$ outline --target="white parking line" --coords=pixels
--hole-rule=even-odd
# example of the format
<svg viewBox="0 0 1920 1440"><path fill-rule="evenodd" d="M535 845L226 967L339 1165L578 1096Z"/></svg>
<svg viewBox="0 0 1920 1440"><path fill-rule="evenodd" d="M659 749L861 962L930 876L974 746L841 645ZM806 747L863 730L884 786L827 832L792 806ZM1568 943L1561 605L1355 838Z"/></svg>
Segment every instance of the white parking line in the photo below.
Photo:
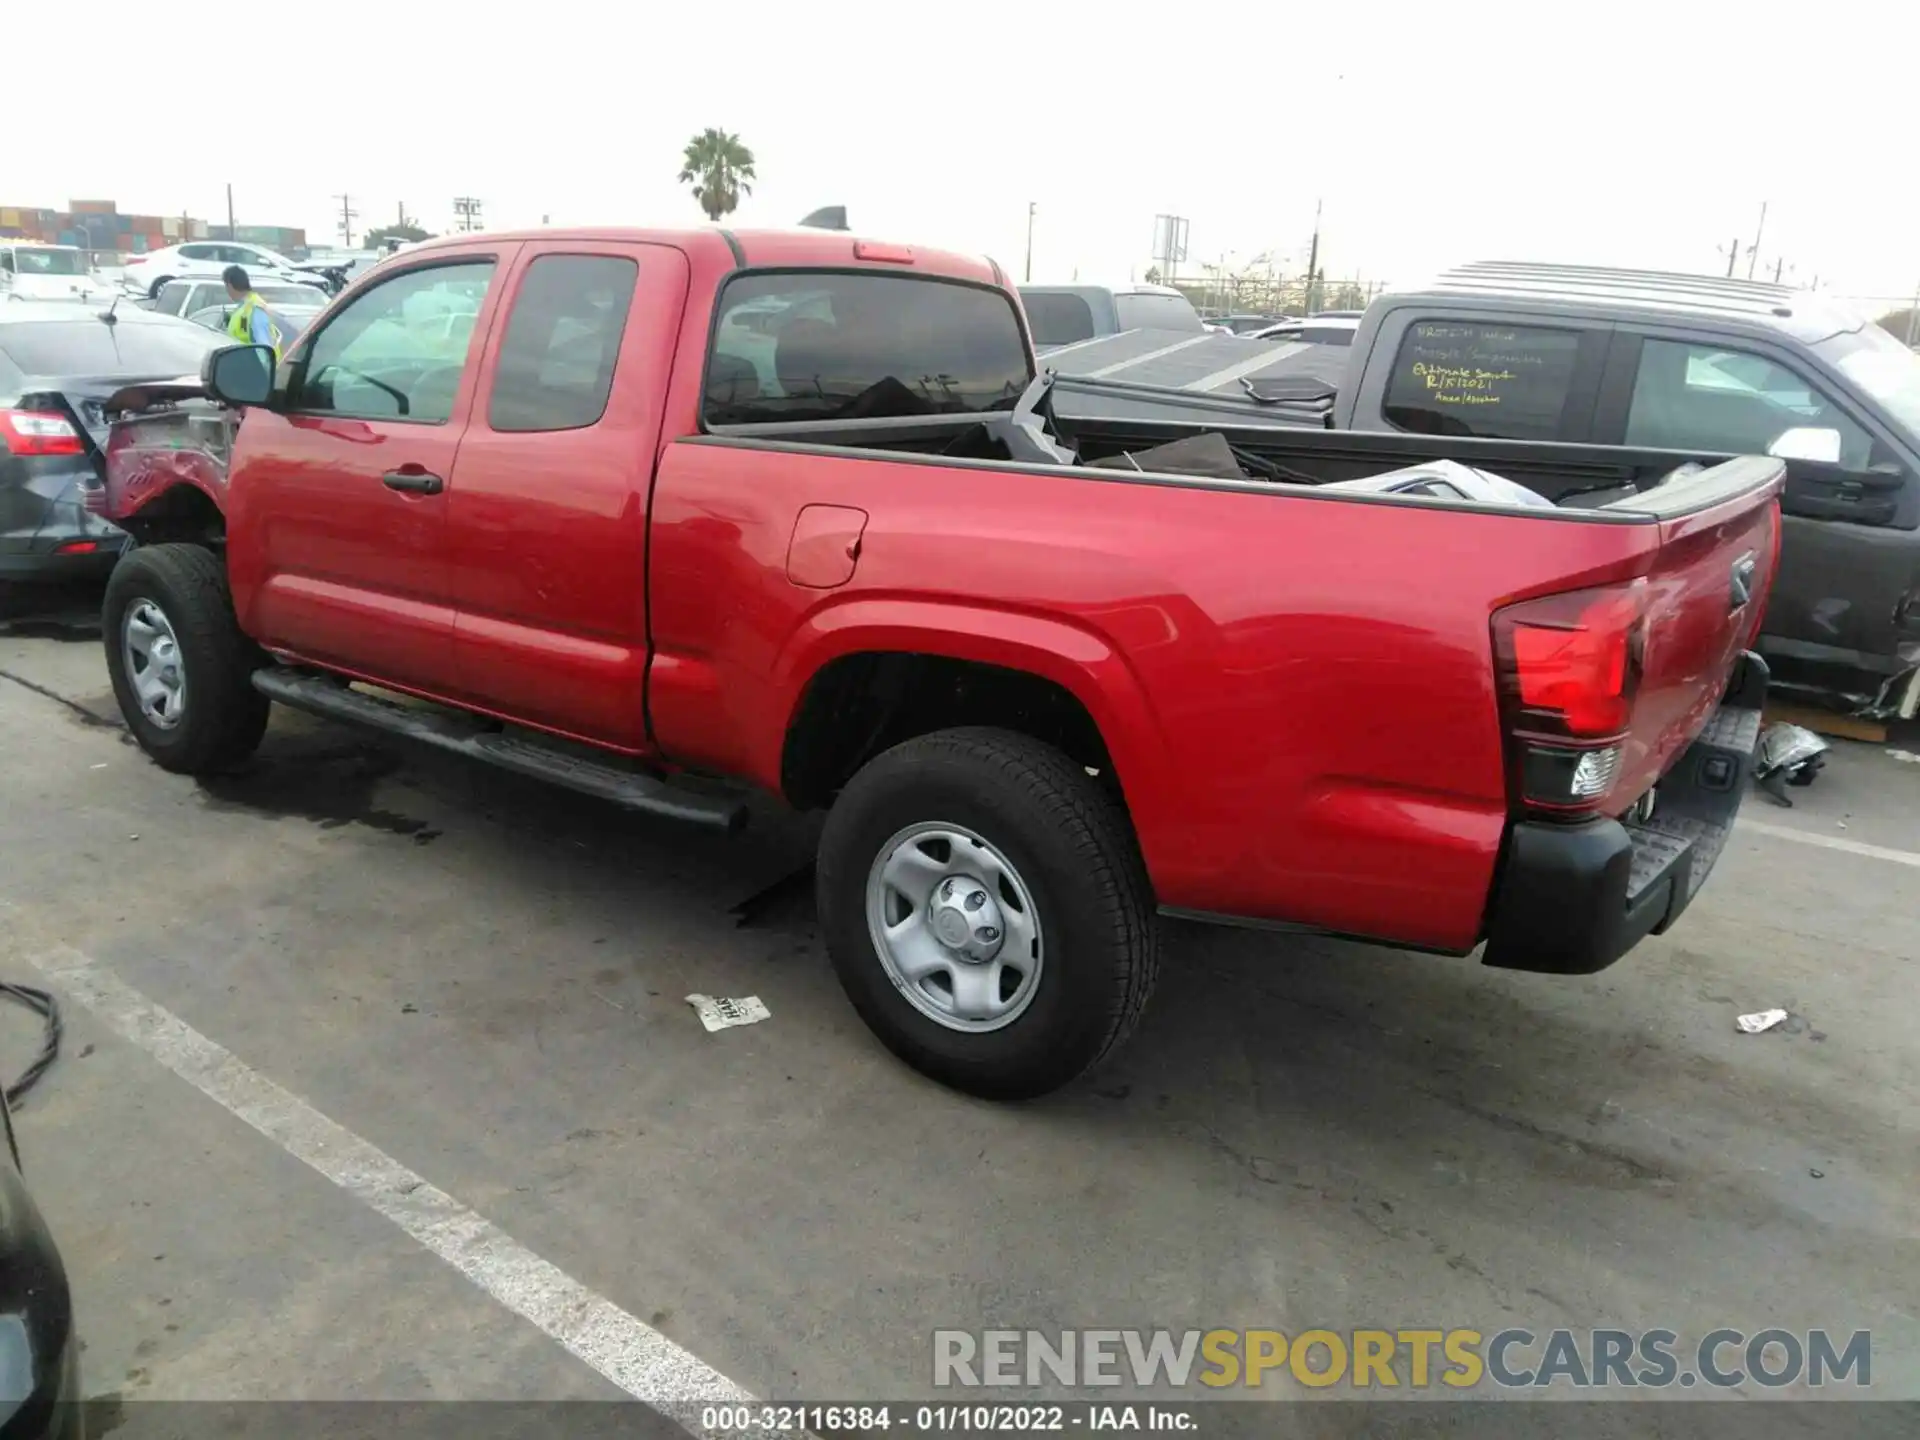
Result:
<svg viewBox="0 0 1920 1440"><path fill-rule="evenodd" d="M75 949L59 947L31 957L52 982L116 1032L292 1155L389 1220L467 1277L501 1305L527 1320L625 1392L699 1434L702 1403L748 1401L752 1396L680 1346L535 1254L466 1206L267 1078Z"/></svg>
<svg viewBox="0 0 1920 1440"><path fill-rule="evenodd" d="M1821 835L1793 828L1742 819L1737 823L1737 831L1744 831L1913 867L1920 867L1920 854L1869 844L1840 837Z"/></svg>

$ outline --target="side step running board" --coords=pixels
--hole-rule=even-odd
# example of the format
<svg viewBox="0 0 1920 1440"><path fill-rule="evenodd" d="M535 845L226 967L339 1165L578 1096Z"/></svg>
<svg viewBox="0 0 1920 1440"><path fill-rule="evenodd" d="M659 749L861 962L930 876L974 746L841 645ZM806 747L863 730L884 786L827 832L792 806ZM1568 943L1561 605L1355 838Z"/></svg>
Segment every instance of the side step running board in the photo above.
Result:
<svg viewBox="0 0 1920 1440"><path fill-rule="evenodd" d="M331 677L287 667L268 667L252 674L253 686L272 700L295 709L384 731L611 802L624 808L730 832L740 830L747 821L748 809L740 799L681 788L652 775L573 753L518 733L498 730L454 710L405 706L356 690Z"/></svg>

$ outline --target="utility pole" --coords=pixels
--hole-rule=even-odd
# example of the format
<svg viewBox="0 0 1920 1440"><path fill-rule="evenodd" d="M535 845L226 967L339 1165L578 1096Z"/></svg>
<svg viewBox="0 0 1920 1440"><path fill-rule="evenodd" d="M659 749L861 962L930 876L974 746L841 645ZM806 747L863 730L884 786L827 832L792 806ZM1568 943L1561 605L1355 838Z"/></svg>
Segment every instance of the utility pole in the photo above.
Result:
<svg viewBox="0 0 1920 1440"><path fill-rule="evenodd" d="M332 197L340 202L340 220L338 228L344 248L351 249L353 244L353 222L358 216L359 212L351 207L349 194L340 194Z"/></svg>
<svg viewBox="0 0 1920 1440"><path fill-rule="evenodd" d="M1764 225L1768 206L1767 202L1763 201L1761 207L1754 240L1748 252L1748 266L1747 279L1754 279L1754 270L1761 239L1764 231Z"/></svg>
<svg viewBox="0 0 1920 1440"><path fill-rule="evenodd" d="M405 206L405 202L401 201L398 205L398 217L397 224L399 228L413 228L413 223L408 217Z"/></svg>
<svg viewBox="0 0 1920 1440"><path fill-rule="evenodd" d="M1307 313L1311 315L1316 312L1318 263L1322 201L1317 199L1314 227L1310 248L1307 281L1306 304Z"/></svg>
<svg viewBox="0 0 1920 1440"><path fill-rule="evenodd" d="M1785 266L1784 257L1777 257L1773 278L1775 284L1781 283L1782 272Z"/></svg>
<svg viewBox="0 0 1920 1440"><path fill-rule="evenodd" d="M1726 278L1733 278L1736 264L1742 248L1739 238L1736 233L1725 250L1727 257L1727 263Z"/></svg>
<svg viewBox="0 0 1920 1440"><path fill-rule="evenodd" d="M1034 228L1037 209L1037 202L1030 201L1029 206L1024 274L1024 283L1031 283Z"/></svg>
<svg viewBox="0 0 1920 1440"><path fill-rule="evenodd" d="M481 228L482 201L476 197L458 196L453 199L453 209L457 219L456 228L463 233L475 232Z"/></svg>
<svg viewBox="0 0 1920 1440"><path fill-rule="evenodd" d="M237 240L232 186L229 182L226 187L228 222L228 240Z"/></svg>

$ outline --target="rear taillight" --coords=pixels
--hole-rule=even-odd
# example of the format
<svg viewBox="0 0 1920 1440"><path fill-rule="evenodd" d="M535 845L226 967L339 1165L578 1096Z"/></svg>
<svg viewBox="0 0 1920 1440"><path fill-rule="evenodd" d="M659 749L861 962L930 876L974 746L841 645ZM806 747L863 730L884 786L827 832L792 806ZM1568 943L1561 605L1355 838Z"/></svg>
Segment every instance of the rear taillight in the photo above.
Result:
<svg viewBox="0 0 1920 1440"><path fill-rule="evenodd" d="M130 255L124 261L125 268L133 268L147 263L148 257L141 255Z"/></svg>
<svg viewBox="0 0 1920 1440"><path fill-rule="evenodd" d="M76 455L85 453L81 435L66 418L56 413L10 409L0 410L0 445L13 455L26 457Z"/></svg>
<svg viewBox="0 0 1920 1440"><path fill-rule="evenodd" d="M1597 810L1611 791L1631 717L1643 658L1646 585L1642 579L1625 585L1563 593L1515 604L1495 613L1492 629L1513 795L1525 807L1570 817Z"/></svg>

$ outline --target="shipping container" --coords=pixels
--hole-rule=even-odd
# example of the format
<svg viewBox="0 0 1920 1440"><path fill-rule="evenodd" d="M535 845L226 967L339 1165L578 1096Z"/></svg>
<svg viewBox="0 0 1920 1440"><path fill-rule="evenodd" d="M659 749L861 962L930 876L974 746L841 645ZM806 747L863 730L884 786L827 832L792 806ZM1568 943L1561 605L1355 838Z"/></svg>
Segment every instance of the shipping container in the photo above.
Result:
<svg viewBox="0 0 1920 1440"><path fill-rule="evenodd" d="M169 240L178 239L182 233L182 224L179 217L165 217L162 222L161 234Z"/></svg>
<svg viewBox="0 0 1920 1440"><path fill-rule="evenodd" d="M17 209L9 207L0 207L0 227L15 228L21 227L22 223L21 212Z"/></svg>
<svg viewBox="0 0 1920 1440"><path fill-rule="evenodd" d="M72 214L105 215L109 216L115 213L115 202L108 200L74 200L69 202Z"/></svg>
<svg viewBox="0 0 1920 1440"><path fill-rule="evenodd" d="M119 234L114 237L116 242L115 249L120 252L129 252L133 251L135 236L129 231L128 233Z"/></svg>
<svg viewBox="0 0 1920 1440"><path fill-rule="evenodd" d="M204 220L192 219L189 224L189 238L196 240L207 240L210 235L210 226Z"/></svg>
<svg viewBox="0 0 1920 1440"><path fill-rule="evenodd" d="M78 232L71 230L61 230L58 234L57 244L68 246L77 246L82 243L82 238Z"/></svg>

